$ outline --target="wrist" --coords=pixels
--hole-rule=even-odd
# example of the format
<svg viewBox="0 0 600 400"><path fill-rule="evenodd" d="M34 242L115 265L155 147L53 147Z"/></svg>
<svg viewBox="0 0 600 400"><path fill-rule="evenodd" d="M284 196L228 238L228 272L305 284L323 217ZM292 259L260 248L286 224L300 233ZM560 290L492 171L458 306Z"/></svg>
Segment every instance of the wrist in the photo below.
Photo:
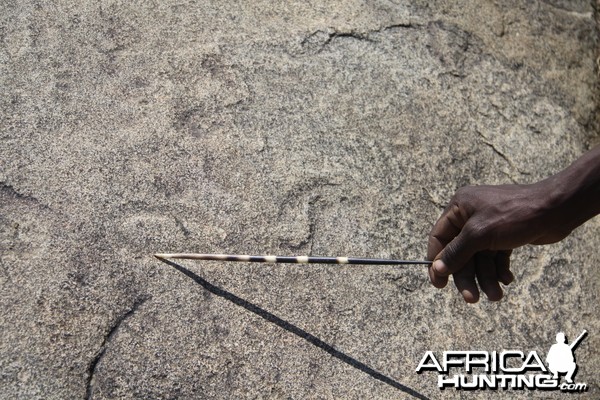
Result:
<svg viewBox="0 0 600 400"><path fill-rule="evenodd" d="M589 152L566 169L555 175L533 185L539 192L543 212L554 225L555 229L562 231L570 232L577 227L600 212L600 152L600 147Z"/></svg>

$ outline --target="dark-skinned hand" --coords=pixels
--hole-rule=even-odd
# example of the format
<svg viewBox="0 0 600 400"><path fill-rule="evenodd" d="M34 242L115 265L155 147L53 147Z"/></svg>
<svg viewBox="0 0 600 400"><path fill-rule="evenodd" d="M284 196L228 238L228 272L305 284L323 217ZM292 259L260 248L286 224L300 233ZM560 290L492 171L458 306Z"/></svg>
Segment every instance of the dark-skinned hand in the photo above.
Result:
<svg viewBox="0 0 600 400"><path fill-rule="evenodd" d="M560 241L570 233L570 228L560 224L560 219L548 204L548 191L545 182L532 185L471 186L458 190L430 233L428 245L428 259L435 261L429 269L429 276L433 285L438 288L445 287L451 274L457 288L467 303L477 302L479 298L478 282L481 289L487 296L489 300L496 301L502 299L503 293L500 283L507 285L513 281L514 277L510 270L510 256L513 249L526 244L546 244Z"/></svg>
<svg viewBox="0 0 600 400"><path fill-rule="evenodd" d="M431 231L428 243L428 259L434 261L428 270L431 283L438 288L445 287L451 274L457 288L467 303L477 302L479 298L479 287L491 301L498 301L504 295L500 283L507 285L515 279L510 269L510 256L513 249L528 244L542 245L561 241L574 229L600 213L600 146L596 146L561 172L535 184L525 185L472 186L459 189Z"/></svg>

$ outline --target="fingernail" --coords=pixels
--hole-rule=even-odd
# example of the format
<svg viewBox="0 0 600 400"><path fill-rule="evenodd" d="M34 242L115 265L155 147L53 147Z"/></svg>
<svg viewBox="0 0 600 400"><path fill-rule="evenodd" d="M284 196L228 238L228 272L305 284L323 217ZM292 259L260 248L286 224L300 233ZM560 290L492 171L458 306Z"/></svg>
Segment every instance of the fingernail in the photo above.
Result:
<svg viewBox="0 0 600 400"><path fill-rule="evenodd" d="M435 260L432 266L436 273L441 274L447 274L448 270L448 268L445 264L441 259Z"/></svg>

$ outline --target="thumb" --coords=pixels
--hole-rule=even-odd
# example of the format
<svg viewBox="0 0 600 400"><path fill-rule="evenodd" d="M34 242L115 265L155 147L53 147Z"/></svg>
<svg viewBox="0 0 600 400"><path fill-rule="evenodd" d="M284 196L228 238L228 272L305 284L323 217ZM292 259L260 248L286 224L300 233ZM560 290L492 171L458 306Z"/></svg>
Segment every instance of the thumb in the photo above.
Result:
<svg viewBox="0 0 600 400"><path fill-rule="evenodd" d="M483 250L477 245L477 241L473 240L470 238L468 226L465 226L457 236L449 242L441 252L437 256L432 266L436 274L442 276L447 276L463 268L476 252Z"/></svg>

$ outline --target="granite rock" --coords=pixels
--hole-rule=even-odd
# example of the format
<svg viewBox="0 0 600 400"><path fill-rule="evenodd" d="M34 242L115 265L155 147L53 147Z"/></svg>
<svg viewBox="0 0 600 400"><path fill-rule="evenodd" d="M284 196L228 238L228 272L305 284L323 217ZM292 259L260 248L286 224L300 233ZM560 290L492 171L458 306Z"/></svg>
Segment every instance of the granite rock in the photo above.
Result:
<svg viewBox="0 0 600 400"><path fill-rule="evenodd" d="M5 399L220 398L327 399L462 398L463 392L436 389L436 375L414 373L424 351L524 349L545 354L560 329L572 339L585 328L591 333L576 352L580 367L576 378L590 387L580 398L599 398L600 349L598 218L588 222L560 244L515 250L512 261L516 279L501 302L466 305L453 287L433 289L422 267L310 266L180 262L189 274L154 259L153 253L169 251L424 258L428 231L456 189L467 184L533 183L562 169L599 141L598 7L587 1L361 1L149 2L5 0L0 6L0 345L0 397ZM510 392L511 398L562 398L558 392ZM490 392L469 392L469 398L490 398Z"/></svg>

